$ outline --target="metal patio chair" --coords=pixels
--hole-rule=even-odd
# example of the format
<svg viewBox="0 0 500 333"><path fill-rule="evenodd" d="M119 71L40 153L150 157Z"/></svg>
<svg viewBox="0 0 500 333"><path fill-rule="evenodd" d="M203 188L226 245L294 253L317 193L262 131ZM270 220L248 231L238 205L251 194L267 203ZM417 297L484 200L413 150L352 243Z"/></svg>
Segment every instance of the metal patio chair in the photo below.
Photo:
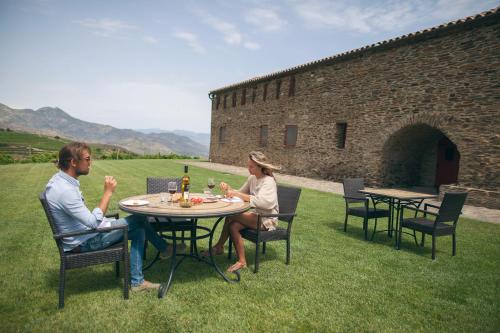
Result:
<svg viewBox="0 0 500 333"><path fill-rule="evenodd" d="M76 268L78 268L107 263L115 262L116 275L118 278L120 271L119 264L120 260L124 262L123 273L124 282L123 287L124 299L128 299L129 295L129 271L128 232L128 227L126 224L107 228L96 229L85 231L74 232L62 234L57 231L55 224L54 219L47 201L45 191L39 194L39 199L42 205L53 234L54 239L58 248L60 257L59 290L59 308L64 308L64 294L66 270ZM94 233L104 233L119 229L123 230L123 239L122 241L107 248L100 250L79 253L70 251L64 253L62 239L66 237L70 237ZM118 214L106 216L118 218Z"/></svg>
<svg viewBox="0 0 500 333"><path fill-rule="evenodd" d="M460 214L467 196L467 192L446 192L440 206L433 205L426 203L424 205L424 210L408 207L402 207L398 233L397 248L399 251L400 247L403 227L417 231L422 232L421 246L424 247L425 235L428 234L432 236L432 260L435 260L436 242L436 237L452 235L452 256L456 256L456 228ZM410 218L403 218L405 209L414 211L417 213L423 213L423 217L416 217ZM438 209L438 211L429 211L427 207L432 207ZM435 216L433 220L427 218L427 215Z"/></svg>
<svg viewBox="0 0 500 333"><path fill-rule="evenodd" d="M165 232L181 231L181 235L182 243L184 243L184 232L187 231L191 232L193 236L195 236L196 230L196 221L188 219L172 219L175 221L175 225L171 225L166 218L159 218L147 217L148 221L156 232L157 231L160 235ZM178 191L180 191L181 185L181 178L175 177L147 177L146 184L147 190L147 194L154 194L164 192L168 192L168 182L176 182L177 184ZM191 242L190 247L190 252L196 251L196 242ZM145 256L148 242L146 240L144 250L144 258ZM150 264L145 266L144 271L152 265Z"/></svg>
<svg viewBox="0 0 500 333"><path fill-rule="evenodd" d="M364 189L364 178L347 178L343 180L344 196L346 205L344 227L344 232L347 232L347 226L348 216L350 215L363 218L363 227L365 240L368 240L368 222L371 218L375 220L374 227L371 238L372 241L376 232L377 224L377 219L383 217L388 217L388 229L390 229L390 211L387 209L383 209L377 208L377 204L384 201L379 201L372 197L372 207L370 207L370 197L367 196L359 191ZM361 204L363 205L356 205Z"/></svg>
<svg viewBox="0 0 500 333"><path fill-rule="evenodd" d="M259 248L261 242L262 244L262 253L265 254L266 250L266 242L285 240L286 242L286 264L290 264L291 240L291 231L293 220L296 215L296 210L301 192L300 188L289 187L278 185L277 190L279 210L279 214L259 214L258 219L258 226L257 230L251 229L244 229L239 232L243 238L256 244L255 257L254 273L257 273L259 268ZM287 228L278 227L274 230L270 231L261 230L261 219L264 217L277 217L279 221L287 223ZM228 258L231 259L232 253L232 242L230 237L229 242Z"/></svg>

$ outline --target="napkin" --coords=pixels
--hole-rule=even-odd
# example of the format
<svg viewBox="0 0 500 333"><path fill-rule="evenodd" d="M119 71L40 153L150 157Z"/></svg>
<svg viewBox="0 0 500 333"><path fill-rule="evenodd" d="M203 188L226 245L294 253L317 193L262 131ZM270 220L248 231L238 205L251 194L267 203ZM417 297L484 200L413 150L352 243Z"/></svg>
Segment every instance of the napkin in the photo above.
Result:
<svg viewBox="0 0 500 333"><path fill-rule="evenodd" d="M225 198L221 199L221 201L226 202L234 203L239 202L243 202L243 200L241 198L237 197L233 197L231 198Z"/></svg>

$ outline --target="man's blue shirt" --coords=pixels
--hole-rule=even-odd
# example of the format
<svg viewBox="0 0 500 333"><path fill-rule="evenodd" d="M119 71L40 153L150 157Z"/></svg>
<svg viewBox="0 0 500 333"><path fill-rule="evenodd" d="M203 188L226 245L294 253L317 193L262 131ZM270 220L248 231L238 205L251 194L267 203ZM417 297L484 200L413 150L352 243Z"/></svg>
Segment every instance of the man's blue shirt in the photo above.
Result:
<svg viewBox="0 0 500 333"><path fill-rule="evenodd" d="M62 171L60 171L51 178L46 187L46 195L49 206L54 218L56 227L57 233L65 233L95 229L103 219L103 213L100 208L96 208L91 212L86 206L81 192L79 189L80 184L78 180L70 176ZM97 232L92 234L63 238L63 247L64 251L69 251L76 247L85 241L96 236Z"/></svg>

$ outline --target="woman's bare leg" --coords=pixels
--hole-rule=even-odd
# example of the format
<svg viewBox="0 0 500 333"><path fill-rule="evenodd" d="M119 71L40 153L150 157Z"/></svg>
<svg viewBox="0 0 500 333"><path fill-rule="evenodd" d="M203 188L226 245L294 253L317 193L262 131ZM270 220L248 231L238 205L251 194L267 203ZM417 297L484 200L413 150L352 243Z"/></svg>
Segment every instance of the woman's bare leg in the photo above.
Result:
<svg viewBox="0 0 500 333"><path fill-rule="evenodd" d="M233 240L238 257L238 262L246 266L246 260L244 248L244 242L242 237L240 233L241 230L247 228L253 229L257 230L257 215L253 213L248 212L241 214L234 218L232 223L229 224L229 226L232 242Z"/></svg>

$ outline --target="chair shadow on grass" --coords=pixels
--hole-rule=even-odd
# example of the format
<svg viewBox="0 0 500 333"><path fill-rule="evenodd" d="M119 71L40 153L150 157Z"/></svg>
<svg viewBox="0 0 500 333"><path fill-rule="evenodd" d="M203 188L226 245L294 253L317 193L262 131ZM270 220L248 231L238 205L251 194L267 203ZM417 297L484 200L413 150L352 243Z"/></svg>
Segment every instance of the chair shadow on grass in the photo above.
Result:
<svg viewBox="0 0 500 333"><path fill-rule="evenodd" d="M66 270L66 275L64 293L66 298L76 294L84 294L99 291L116 289L118 293L123 294L123 275L116 277L114 264L110 263L92 267L92 268L87 267L68 270ZM57 291L59 286L59 267L48 270L46 277L46 281L49 288ZM123 270L123 265L121 265L119 270Z"/></svg>
<svg viewBox="0 0 500 333"><path fill-rule="evenodd" d="M177 268L174 275L173 285L208 279L215 278L223 281L221 276L217 273L215 269L209 265L201 262L194 258L186 257L183 261ZM154 282L165 282L168 278L171 266L171 259L157 261L150 269L145 272L145 278ZM285 248L283 245L283 254L282 258L279 250L275 249L268 244L265 254L260 253L259 260L261 264L270 261L279 261L285 266ZM230 277L232 275L226 272L227 268L231 266L237 259L234 249L231 260L227 256L228 250L226 242L224 250L224 254L215 257L215 261L221 271ZM249 268L253 273L253 268L255 261L255 246L251 245L245 248L245 252L247 263ZM148 252L148 258L153 257L155 252ZM182 258L178 256L177 262ZM261 246L260 251L263 251Z"/></svg>
<svg viewBox="0 0 500 333"><path fill-rule="evenodd" d="M396 236L396 232L393 232L392 237L389 237L385 228L388 226L379 224L373 240L366 241L364 238L364 232L362 226L362 218L358 221L354 220L353 223L348 223L347 228L347 232L344 232L344 221L329 221L327 224L328 227L336 231L340 234L353 239L372 244L376 244L385 245L392 250L397 251L395 248ZM430 255L432 249L428 246L429 242L426 238L426 245L423 247L420 246L420 234L417 232L417 240L419 243L418 247L415 243L412 236L407 234L403 234L401 248L399 251L410 252L422 257L426 257ZM369 231L368 233L370 237L373 230L373 224L368 223ZM438 245L436 251L437 254L442 253L446 255L446 251L440 251Z"/></svg>

